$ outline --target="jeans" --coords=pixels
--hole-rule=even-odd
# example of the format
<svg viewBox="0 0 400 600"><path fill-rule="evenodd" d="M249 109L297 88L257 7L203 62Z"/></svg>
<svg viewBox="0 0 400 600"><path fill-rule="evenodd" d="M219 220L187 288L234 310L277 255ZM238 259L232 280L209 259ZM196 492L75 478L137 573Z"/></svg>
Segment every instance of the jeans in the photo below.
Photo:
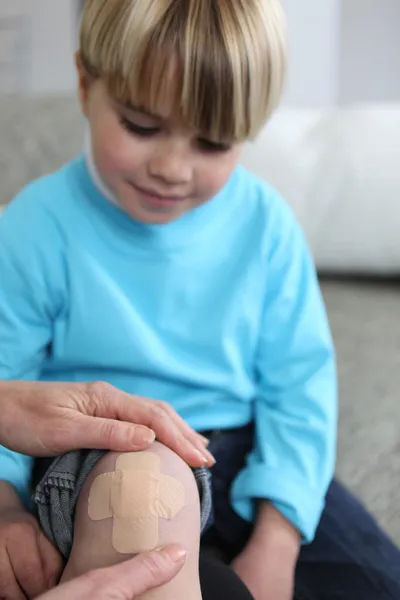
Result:
<svg viewBox="0 0 400 600"><path fill-rule="evenodd" d="M48 538L60 552L67 561L72 549L74 534L74 518L76 506L80 493L92 470L107 452L102 450L76 450L55 458L36 458L32 479L32 485L34 489L33 499L36 506L36 512L40 526ZM207 529L212 518L211 477L209 471L203 467L193 470L199 492L200 500L201 531Z"/></svg>
<svg viewBox="0 0 400 600"><path fill-rule="evenodd" d="M328 490L325 509L313 543L302 548L296 571L296 600L400 600L400 552L358 501L335 479ZM210 450L218 461L212 472L213 484L214 523L202 538L203 549L212 548L229 561L243 549L251 533L252 526L241 519L231 508L229 498L231 484L244 465L245 458L253 446L253 426L247 426L241 429L210 433Z"/></svg>

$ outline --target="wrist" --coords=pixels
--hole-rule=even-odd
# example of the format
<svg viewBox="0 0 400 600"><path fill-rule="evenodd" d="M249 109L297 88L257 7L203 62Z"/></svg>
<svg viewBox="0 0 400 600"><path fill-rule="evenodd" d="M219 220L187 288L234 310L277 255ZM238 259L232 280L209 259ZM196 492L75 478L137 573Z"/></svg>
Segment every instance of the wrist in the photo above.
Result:
<svg viewBox="0 0 400 600"><path fill-rule="evenodd" d="M8 443L15 425L15 421L10 420L10 412L11 416L15 411L15 401L17 398L18 390L15 389L18 382L7 380L0 380L0 408L1 412L0 427L0 444L8 448ZM1 480L0 483L4 483Z"/></svg>
<svg viewBox="0 0 400 600"><path fill-rule="evenodd" d="M0 481L0 512L11 510L25 510L24 506L17 492L13 486L9 482L5 481Z"/></svg>
<svg viewBox="0 0 400 600"><path fill-rule="evenodd" d="M301 543L301 536L299 532L273 505L266 501L260 501L258 509L258 514L253 534L250 541L250 544L263 547L264 551L272 550L279 553L280 555L284 554L287 560L292 560L296 562L300 551Z"/></svg>

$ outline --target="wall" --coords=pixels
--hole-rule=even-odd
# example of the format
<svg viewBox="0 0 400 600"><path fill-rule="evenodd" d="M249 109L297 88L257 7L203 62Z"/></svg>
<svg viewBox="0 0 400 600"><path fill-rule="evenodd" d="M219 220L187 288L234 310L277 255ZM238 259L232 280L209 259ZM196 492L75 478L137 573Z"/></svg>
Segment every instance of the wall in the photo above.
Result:
<svg viewBox="0 0 400 600"><path fill-rule="evenodd" d="M41 93L50 91L61 92L75 89L76 79L73 60L73 54L76 49L76 29L77 17L75 0L30 0L34 6L32 13L32 54L30 90L34 93Z"/></svg>
<svg viewBox="0 0 400 600"><path fill-rule="evenodd" d="M341 104L364 101L400 101L400 0L343 0L343 22L341 42L341 63L339 100Z"/></svg>
<svg viewBox="0 0 400 600"><path fill-rule="evenodd" d="M312 108L327 107L361 101L400 100L400 0L282 0L287 15L291 51L287 85L284 101L285 106ZM72 55L76 47L76 38L79 0L0 0L0 86L0 91L29 91L35 93L72 91L77 87ZM20 18L12 35L1 29L6 14L19 12L20 16L25 12L26 19Z"/></svg>
<svg viewBox="0 0 400 600"><path fill-rule="evenodd" d="M288 22L290 45L289 75L284 103L289 106L312 107L331 106L337 103L339 92L338 86L339 80L341 10L341 0L283 0Z"/></svg>
<svg viewBox="0 0 400 600"><path fill-rule="evenodd" d="M0 0L0 92L24 92L39 93L71 91L76 84L73 56L76 46L77 12L78 0Z"/></svg>
<svg viewBox="0 0 400 600"><path fill-rule="evenodd" d="M31 51L31 33L29 13L27 7L26 0L0 0L0 91L23 91L28 87L29 70L27 58Z"/></svg>

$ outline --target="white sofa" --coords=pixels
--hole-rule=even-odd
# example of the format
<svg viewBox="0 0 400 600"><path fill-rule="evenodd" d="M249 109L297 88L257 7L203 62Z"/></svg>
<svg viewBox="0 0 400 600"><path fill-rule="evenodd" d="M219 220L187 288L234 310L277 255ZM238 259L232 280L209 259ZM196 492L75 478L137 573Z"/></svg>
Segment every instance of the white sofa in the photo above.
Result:
<svg viewBox="0 0 400 600"><path fill-rule="evenodd" d="M357 106L325 112L282 109L268 124L257 141L247 146L243 158L244 164L277 187L293 207L305 230L320 270L339 273L400 275L400 105Z"/></svg>

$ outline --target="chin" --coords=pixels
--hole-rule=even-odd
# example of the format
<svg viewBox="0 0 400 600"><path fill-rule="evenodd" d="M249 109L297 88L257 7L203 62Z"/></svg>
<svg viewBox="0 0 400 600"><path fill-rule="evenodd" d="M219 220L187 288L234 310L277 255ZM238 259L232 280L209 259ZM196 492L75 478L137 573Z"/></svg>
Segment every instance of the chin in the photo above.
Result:
<svg viewBox="0 0 400 600"><path fill-rule="evenodd" d="M182 216L183 216L184 212L177 214L157 213L148 211L134 207L125 206L125 209L128 215L133 218L137 222L149 225L167 225L167 224L177 220Z"/></svg>

